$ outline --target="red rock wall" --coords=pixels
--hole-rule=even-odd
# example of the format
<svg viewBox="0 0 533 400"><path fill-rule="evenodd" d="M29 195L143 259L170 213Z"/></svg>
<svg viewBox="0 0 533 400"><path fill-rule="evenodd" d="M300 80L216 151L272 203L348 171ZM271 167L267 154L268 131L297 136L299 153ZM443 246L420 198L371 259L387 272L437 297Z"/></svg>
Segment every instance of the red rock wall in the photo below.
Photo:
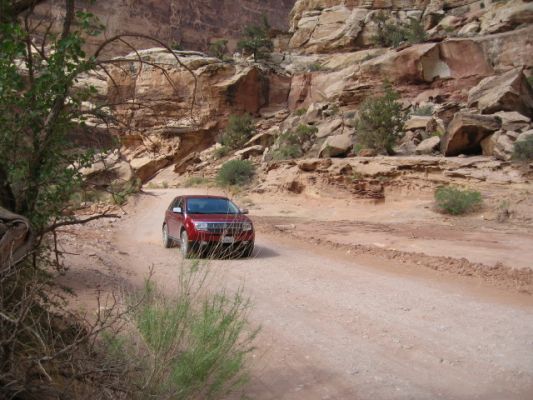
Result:
<svg viewBox="0 0 533 400"><path fill-rule="evenodd" d="M121 33L140 33L150 35L169 43L180 43L184 49L205 50L212 39L225 38L230 39L230 48L235 45L244 26L261 20L261 15L266 15L273 28L285 31L288 29L288 16L296 0L97 0L93 2L85 0L77 0L77 8L86 9L97 15L107 27L106 36L112 36ZM53 17L59 16L63 9L64 0L50 0L37 8L36 13L39 17L49 15ZM156 47L156 44L140 40L134 45L144 48ZM132 51L117 44L111 52L117 54ZM104 37L89 39L89 48L93 50Z"/></svg>

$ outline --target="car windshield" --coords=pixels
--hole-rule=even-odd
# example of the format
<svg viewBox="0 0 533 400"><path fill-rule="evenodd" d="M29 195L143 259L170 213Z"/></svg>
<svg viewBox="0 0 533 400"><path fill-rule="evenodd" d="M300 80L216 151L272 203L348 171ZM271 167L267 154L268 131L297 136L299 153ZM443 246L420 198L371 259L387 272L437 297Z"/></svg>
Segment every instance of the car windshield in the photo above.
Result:
<svg viewBox="0 0 533 400"><path fill-rule="evenodd" d="M189 198L187 201L187 212L193 214L239 214L240 212L239 208L233 203L230 200L221 198Z"/></svg>

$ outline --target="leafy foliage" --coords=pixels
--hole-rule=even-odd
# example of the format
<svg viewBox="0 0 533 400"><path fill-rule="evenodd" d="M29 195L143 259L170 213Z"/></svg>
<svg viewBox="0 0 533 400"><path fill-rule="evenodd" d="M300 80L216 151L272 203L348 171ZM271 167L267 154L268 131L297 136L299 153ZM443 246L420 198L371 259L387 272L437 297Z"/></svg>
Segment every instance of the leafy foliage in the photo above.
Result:
<svg viewBox="0 0 533 400"><path fill-rule="evenodd" d="M253 119L248 113L243 115L234 115L230 116L228 124L220 141L222 145L230 149L235 149L239 148L247 142L256 132Z"/></svg>
<svg viewBox="0 0 533 400"><path fill-rule="evenodd" d="M408 22L403 24L389 21L389 17L384 12L380 11L374 18L374 20L377 24L377 30L376 34L372 39L375 45L385 47L397 47L404 42L407 42L413 44L422 42L426 39L427 35L421 23L418 19L411 17Z"/></svg>
<svg viewBox="0 0 533 400"><path fill-rule="evenodd" d="M437 208L446 213L454 215L461 215L474 209L482 204L482 198L480 192L465 189L465 190L450 186L441 186L435 192L435 197Z"/></svg>
<svg viewBox="0 0 533 400"><path fill-rule="evenodd" d="M71 195L81 184L80 168L89 164L93 153L75 147L67 135L76 128L83 128L85 118L81 110L81 104L95 94L96 88L89 86L75 91L71 90L79 75L94 68L93 60L87 59L83 49L82 31L76 31L60 37L52 43L50 53L46 58L29 47L26 32L16 23L3 23L0 28L0 174L2 185L0 189L0 205L29 218L36 229L41 230L50 220L60 216ZM86 13L78 13L79 27L89 26L91 15ZM21 59L25 68L20 68Z"/></svg>
<svg viewBox="0 0 533 400"><path fill-rule="evenodd" d="M294 159L302 156L304 152L303 147L306 143L310 142L318 130L315 126L304 124L302 124L297 127L295 131L287 131L280 135L277 141L275 150L272 153L272 159L277 160Z"/></svg>
<svg viewBox="0 0 533 400"><path fill-rule="evenodd" d="M220 398L237 389L248 379L245 370L245 356L253 349L251 344L258 331L250 329L246 317L250 302L240 292L230 295L222 291L215 293L202 293L196 285L205 280L206 273L200 271L193 265L192 272L181 272L178 293L173 296L163 295L153 284L146 284L141 306L133 311L133 319L147 351L150 356L148 362L142 365L142 398L199 399L197 398L213 399ZM115 341L109 346L116 349L118 345L122 357L130 351L125 346L129 341ZM142 355L138 352L132 356L138 360Z"/></svg>
<svg viewBox="0 0 533 400"><path fill-rule="evenodd" d="M221 146L216 148L214 152L214 156L217 160L218 159L222 158L229 154L230 149L227 146L223 145Z"/></svg>
<svg viewBox="0 0 533 400"><path fill-rule="evenodd" d="M217 182L222 185L225 186L235 185L239 186L244 185L250 182L253 177L255 172L255 168L251 162L247 160L232 160L225 163L221 168L217 176Z"/></svg>
<svg viewBox="0 0 533 400"><path fill-rule="evenodd" d="M417 107L412 110L411 115L418 116L432 116L433 114L434 109L432 105L424 105L426 106Z"/></svg>
<svg viewBox="0 0 533 400"><path fill-rule="evenodd" d="M393 147L397 141L403 134L403 125L407 114L402 110L402 105L398 102L399 94L386 82L383 95L378 97L370 98L364 101L359 111L356 123L357 135L358 142L365 147L389 154L393 154Z"/></svg>
<svg viewBox="0 0 533 400"><path fill-rule="evenodd" d="M273 48L273 44L269 35L270 26L265 16L263 16L261 25L249 25L245 27L243 34L243 38L238 42L237 47L238 49L243 51L248 54L252 54L255 62L268 57Z"/></svg>
<svg viewBox="0 0 533 400"><path fill-rule="evenodd" d="M533 135L529 135L523 140L519 140L515 142L514 147L513 153L512 157L514 160L527 162L533 160Z"/></svg>
<svg viewBox="0 0 533 400"><path fill-rule="evenodd" d="M224 59L228 51L227 46L228 40L226 39L218 39L210 43L208 52L212 56L216 57L220 59Z"/></svg>

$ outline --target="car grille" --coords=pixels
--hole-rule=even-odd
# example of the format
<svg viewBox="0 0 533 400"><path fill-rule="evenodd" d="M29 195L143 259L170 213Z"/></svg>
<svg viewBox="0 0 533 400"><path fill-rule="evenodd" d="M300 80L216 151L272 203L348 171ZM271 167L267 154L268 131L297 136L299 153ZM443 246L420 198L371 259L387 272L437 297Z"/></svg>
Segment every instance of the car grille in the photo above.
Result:
<svg viewBox="0 0 533 400"><path fill-rule="evenodd" d="M208 227L207 232L215 234L236 234L242 232L242 223L238 222L212 222L208 223Z"/></svg>

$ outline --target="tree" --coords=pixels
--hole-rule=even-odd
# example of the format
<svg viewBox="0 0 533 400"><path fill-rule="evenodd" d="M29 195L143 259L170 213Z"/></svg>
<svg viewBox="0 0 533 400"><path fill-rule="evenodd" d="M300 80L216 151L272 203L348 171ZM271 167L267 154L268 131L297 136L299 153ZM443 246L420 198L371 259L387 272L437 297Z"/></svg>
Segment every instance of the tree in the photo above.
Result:
<svg viewBox="0 0 533 400"><path fill-rule="evenodd" d="M365 147L389 154L393 154L393 147L397 141L403 134L403 129L406 113L403 111L401 103L398 102L399 96L398 92L394 91L389 83L385 83L383 95L367 99L363 103L359 111L356 126L358 142Z"/></svg>
<svg viewBox="0 0 533 400"><path fill-rule="evenodd" d="M228 51L227 46L228 40L224 39L219 39L211 42L209 46L209 54L222 60L223 60Z"/></svg>
<svg viewBox="0 0 533 400"><path fill-rule="evenodd" d="M239 41L237 46L239 50L241 50L248 54L252 54L255 62L261 59L267 58L268 54L273 48L273 44L269 36L270 26L266 17L263 16L261 25L249 25L245 27L243 34L243 38Z"/></svg>

